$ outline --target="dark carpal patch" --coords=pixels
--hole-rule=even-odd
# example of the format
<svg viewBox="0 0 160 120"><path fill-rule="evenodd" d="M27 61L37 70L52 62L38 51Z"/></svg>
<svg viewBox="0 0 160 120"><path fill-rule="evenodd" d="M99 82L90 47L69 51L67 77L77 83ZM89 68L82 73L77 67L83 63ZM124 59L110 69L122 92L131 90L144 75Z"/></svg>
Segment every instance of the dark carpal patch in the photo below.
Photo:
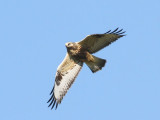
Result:
<svg viewBox="0 0 160 120"><path fill-rule="evenodd" d="M62 76L58 71L55 79L55 83L56 81L57 86L59 86L62 79Z"/></svg>
<svg viewBox="0 0 160 120"><path fill-rule="evenodd" d="M94 34L93 33L94 37L99 38L103 37L105 35L101 34Z"/></svg>

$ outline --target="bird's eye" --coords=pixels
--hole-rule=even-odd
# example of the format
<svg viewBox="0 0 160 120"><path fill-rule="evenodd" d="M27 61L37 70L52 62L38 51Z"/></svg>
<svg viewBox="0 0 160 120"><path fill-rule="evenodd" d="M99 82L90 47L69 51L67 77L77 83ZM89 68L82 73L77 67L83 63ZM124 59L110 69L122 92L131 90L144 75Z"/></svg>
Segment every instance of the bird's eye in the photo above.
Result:
<svg viewBox="0 0 160 120"><path fill-rule="evenodd" d="M68 46L70 46L70 43L68 43Z"/></svg>

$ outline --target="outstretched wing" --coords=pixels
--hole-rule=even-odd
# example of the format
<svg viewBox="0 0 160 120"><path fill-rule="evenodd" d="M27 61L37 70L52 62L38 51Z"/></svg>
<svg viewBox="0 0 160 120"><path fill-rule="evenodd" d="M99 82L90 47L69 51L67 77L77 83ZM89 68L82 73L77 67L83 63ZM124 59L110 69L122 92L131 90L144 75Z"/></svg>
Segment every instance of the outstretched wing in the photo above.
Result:
<svg viewBox="0 0 160 120"><path fill-rule="evenodd" d="M67 54L64 60L63 61L59 66L57 70L56 75L54 86L50 94L51 96L51 97L48 101L47 103L50 103L48 107L52 106L51 107L52 110L55 105L56 105L56 109L58 106L58 104L60 104L63 98L74 81L81 69L83 65L83 62L81 62L77 60L77 61L70 58L68 54Z"/></svg>
<svg viewBox="0 0 160 120"><path fill-rule="evenodd" d="M107 46L118 39L119 38L125 36L122 34L125 33L125 31L123 32L123 29L119 30L119 28L118 28L113 31L109 30L109 31L103 34L96 34L88 35L86 38L79 42L77 43L79 44L85 48L91 53L94 53Z"/></svg>

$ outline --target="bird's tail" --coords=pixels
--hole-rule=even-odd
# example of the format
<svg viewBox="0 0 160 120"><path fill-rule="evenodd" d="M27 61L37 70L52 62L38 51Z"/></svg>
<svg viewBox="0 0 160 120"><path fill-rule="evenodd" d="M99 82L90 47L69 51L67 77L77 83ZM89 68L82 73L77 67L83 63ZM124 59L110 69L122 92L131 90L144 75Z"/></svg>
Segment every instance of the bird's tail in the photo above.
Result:
<svg viewBox="0 0 160 120"><path fill-rule="evenodd" d="M96 71L103 69L101 68L105 66L106 60L96 57L92 55L93 59L92 61L85 61L85 62L90 69L93 73L98 72Z"/></svg>

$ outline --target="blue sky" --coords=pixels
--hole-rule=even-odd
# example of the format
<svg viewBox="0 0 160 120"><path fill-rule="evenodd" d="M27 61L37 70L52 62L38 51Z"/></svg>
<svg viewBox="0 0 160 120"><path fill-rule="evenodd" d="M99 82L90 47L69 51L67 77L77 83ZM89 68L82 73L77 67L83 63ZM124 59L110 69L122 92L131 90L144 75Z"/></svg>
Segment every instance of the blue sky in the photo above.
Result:
<svg viewBox="0 0 160 120"><path fill-rule="evenodd" d="M1 99L0 106L0 120L36 120L34 119L42 120L46 119L49 120L99 120L160 120L160 61L160 40L159 36L160 32L160 13L159 0L136 0L132 1L126 0L82 0L78 1L72 0L60 1L50 0L1 0L0 5L0 90ZM95 54L97 56L107 60L106 66L100 71L93 75L85 65L71 88L56 111L49 108L47 102L49 95L54 83L54 79L57 67L63 59L66 53L65 43L71 41L75 42L81 40L89 34L99 33L103 33L111 29L113 30L118 27L123 28L126 32L127 36L120 39L108 47Z"/></svg>

